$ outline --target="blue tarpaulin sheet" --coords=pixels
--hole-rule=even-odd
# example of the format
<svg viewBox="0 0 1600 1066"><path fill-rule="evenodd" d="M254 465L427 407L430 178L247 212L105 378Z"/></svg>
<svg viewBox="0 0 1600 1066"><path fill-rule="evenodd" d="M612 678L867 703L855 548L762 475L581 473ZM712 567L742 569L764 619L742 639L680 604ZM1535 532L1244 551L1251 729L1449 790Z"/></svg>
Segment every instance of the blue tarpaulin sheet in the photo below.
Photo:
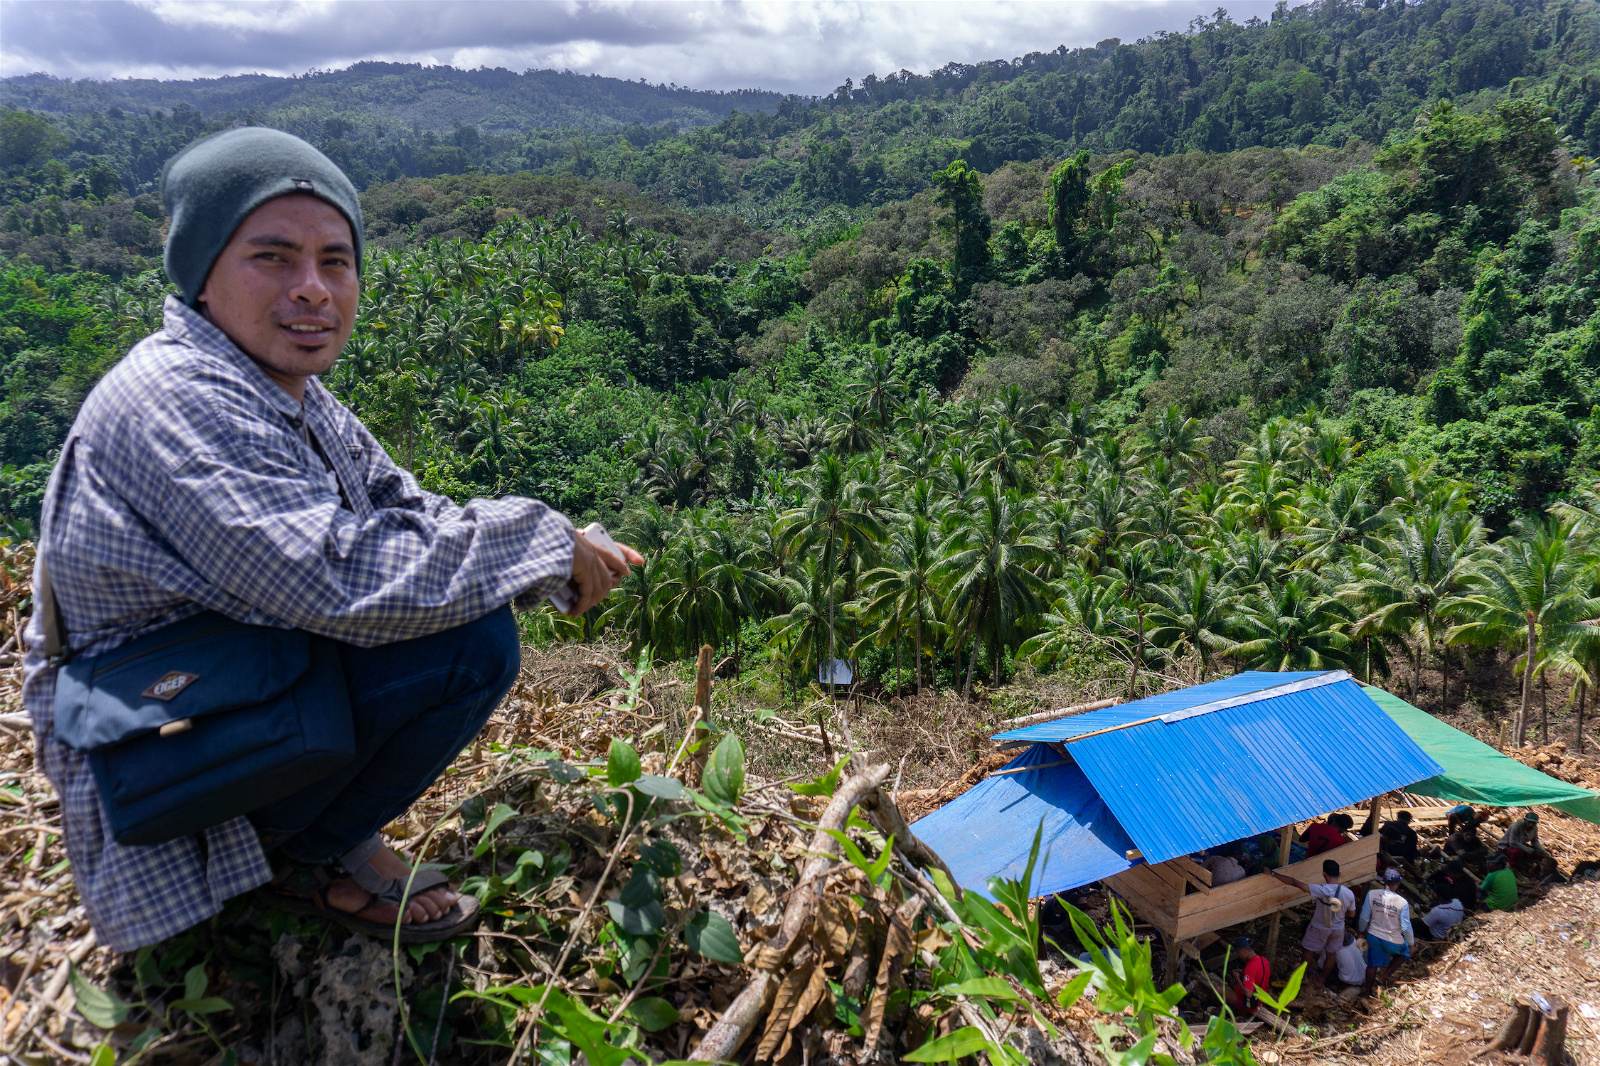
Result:
<svg viewBox="0 0 1600 1066"><path fill-rule="evenodd" d="M1035 869L1032 894L1037 897L1091 883L1132 867L1126 853L1135 846L1082 771L1076 764L1060 765L1060 755L1042 743L1031 747L1006 767L1043 766L1039 770L988 777L950 803L918 820L913 827L917 836L945 860L959 885L987 896L987 880L992 876L1021 878L1035 833L1043 822L1040 858Z"/></svg>

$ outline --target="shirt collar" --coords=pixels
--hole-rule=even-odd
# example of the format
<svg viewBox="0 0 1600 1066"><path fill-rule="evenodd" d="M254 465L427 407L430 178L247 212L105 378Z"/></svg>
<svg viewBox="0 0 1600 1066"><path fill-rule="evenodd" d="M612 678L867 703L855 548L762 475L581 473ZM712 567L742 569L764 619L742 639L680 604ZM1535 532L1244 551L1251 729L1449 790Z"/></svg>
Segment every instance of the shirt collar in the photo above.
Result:
<svg viewBox="0 0 1600 1066"><path fill-rule="evenodd" d="M224 359L240 373L272 407L288 417L298 417L305 411L319 408L323 401L319 382L314 376L308 380L304 405L297 402L262 370L255 360L245 353L218 327L198 311L185 304L175 296L168 295L163 310L163 326L166 333L176 341Z"/></svg>

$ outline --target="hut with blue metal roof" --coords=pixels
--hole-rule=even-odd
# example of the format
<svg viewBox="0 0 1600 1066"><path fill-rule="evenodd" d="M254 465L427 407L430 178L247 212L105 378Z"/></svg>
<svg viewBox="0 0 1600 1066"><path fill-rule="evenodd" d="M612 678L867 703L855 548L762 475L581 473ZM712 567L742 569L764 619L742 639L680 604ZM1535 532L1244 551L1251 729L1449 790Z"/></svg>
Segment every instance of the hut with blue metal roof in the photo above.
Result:
<svg viewBox="0 0 1600 1066"><path fill-rule="evenodd" d="M982 893L990 877L1020 875L1036 832L1042 827L1041 858L1033 881L1042 896L1102 880L1176 948L1206 934L1306 902L1305 894L1263 873L1218 887L1192 854L1271 831L1280 834L1279 865L1287 861L1293 824L1376 798L1442 772L1438 764L1343 671L1291 673L1250 671L1186 689L1001 733L995 741L1024 747L1016 759L947 805L916 821L916 835L944 859L958 884ZM1377 835L1372 834L1281 870L1303 881L1319 881L1324 858L1339 861L1345 884L1368 880L1375 874ZM1169 969L1175 966L1178 950L1169 950Z"/></svg>

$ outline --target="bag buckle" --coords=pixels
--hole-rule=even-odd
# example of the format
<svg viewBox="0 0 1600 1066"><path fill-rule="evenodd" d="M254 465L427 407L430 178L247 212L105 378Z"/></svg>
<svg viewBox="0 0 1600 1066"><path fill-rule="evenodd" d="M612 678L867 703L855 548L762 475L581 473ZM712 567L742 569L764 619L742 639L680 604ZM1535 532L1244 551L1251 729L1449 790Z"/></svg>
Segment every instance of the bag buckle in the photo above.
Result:
<svg viewBox="0 0 1600 1066"><path fill-rule="evenodd" d="M192 718L184 718L165 723L159 729L159 736L166 737L184 733L192 728Z"/></svg>

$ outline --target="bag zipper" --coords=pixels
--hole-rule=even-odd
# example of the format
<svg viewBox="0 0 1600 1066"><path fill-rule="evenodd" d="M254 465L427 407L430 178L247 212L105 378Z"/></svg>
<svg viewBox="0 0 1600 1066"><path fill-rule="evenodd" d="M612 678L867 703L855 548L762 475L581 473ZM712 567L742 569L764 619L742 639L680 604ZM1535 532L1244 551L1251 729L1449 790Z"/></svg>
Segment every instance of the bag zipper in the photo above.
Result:
<svg viewBox="0 0 1600 1066"><path fill-rule="evenodd" d="M100 675L103 671L121 667L158 654L180 645L192 642L199 636L206 636L223 633L235 629L245 628L244 624L225 618L226 624L200 633L184 637L175 637L155 646L142 650L135 654L106 663L93 671L94 676Z"/></svg>

